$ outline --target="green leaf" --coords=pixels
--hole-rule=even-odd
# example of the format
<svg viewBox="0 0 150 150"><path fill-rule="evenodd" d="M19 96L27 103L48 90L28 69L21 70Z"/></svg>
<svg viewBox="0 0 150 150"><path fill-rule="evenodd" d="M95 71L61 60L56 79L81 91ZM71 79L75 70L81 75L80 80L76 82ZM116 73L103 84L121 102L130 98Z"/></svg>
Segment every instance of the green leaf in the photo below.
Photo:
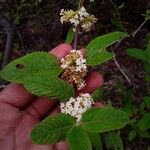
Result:
<svg viewBox="0 0 150 150"><path fill-rule="evenodd" d="M133 141L136 137L137 136L137 132L135 130L131 130L129 133L129 141Z"/></svg>
<svg viewBox="0 0 150 150"><path fill-rule="evenodd" d="M107 52L107 51L103 49L100 49L96 51L98 52L94 54L89 56L88 58L87 56L87 64L92 66L101 64L106 62L113 58L113 54L109 52Z"/></svg>
<svg viewBox="0 0 150 150"><path fill-rule="evenodd" d="M110 132L106 134L104 138L106 147L108 149L121 150L125 149L123 147L123 143L121 138L119 134L115 132Z"/></svg>
<svg viewBox="0 0 150 150"><path fill-rule="evenodd" d="M146 96L144 97L144 101L145 103L147 108L150 108L150 97Z"/></svg>
<svg viewBox="0 0 150 150"><path fill-rule="evenodd" d="M32 77L26 77L24 80L24 85L27 90L34 94L38 96L45 96L54 99L59 99L61 101L65 101L70 100L68 99L74 95L74 91L73 87L66 82L57 77L51 75L46 73L38 73L34 74L33 73Z"/></svg>
<svg viewBox="0 0 150 150"><path fill-rule="evenodd" d="M145 78L145 80L150 81L150 75L146 75Z"/></svg>
<svg viewBox="0 0 150 150"><path fill-rule="evenodd" d="M80 126L75 126L71 129L70 129L67 135L67 138L70 146L70 150L92 150L91 143L89 138L87 132L83 130Z"/></svg>
<svg viewBox="0 0 150 150"><path fill-rule="evenodd" d="M124 112L111 107L105 107L101 108L92 108L88 110L84 113L82 117L83 127L86 130L93 133L104 132L110 131L112 130L119 129L123 127L129 122L129 118L127 114Z"/></svg>
<svg viewBox="0 0 150 150"><path fill-rule="evenodd" d="M146 72L150 74L150 62L144 62L144 68L145 72Z"/></svg>
<svg viewBox="0 0 150 150"><path fill-rule="evenodd" d="M148 60L146 53L146 52L140 49L134 48L129 48L128 50L127 48L127 53L128 55L136 58L141 60L146 61Z"/></svg>
<svg viewBox="0 0 150 150"><path fill-rule="evenodd" d="M91 95L91 97L92 97L94 101L99 100L100 100L103 94L103 89L99 88L95 90Z"/></svg>
<svg viewBox="0 0 150 150"><path fill-rule="evenodd" d="M105 35L100 36L94 39L87 45L86 50L86 57L91 57L96 54L98 49L104 49L109 46L125 38L126 36L127 38L127 34L122 32L111 32L113 33L109 33Z"/></svg>
<svg viewBox="0 0 150 150"><path fill-rule="evenodd" d="M23 83L25 77L26 78L27 76L32 77L34 73L48 72L56 76L60 74L61 70L59 63L57 59L57 58L52 55L45 52L36 52L29 54L21 58L15 60L6 66L0 73L0 78L1 78L8 81L18 83Z"/></svg>
<svg viewBox="0 0 150 150"><path fill-rule="evenodd" d="M75 124L75 119L69 115L61 114L59 114L55 116L50 116L45 119L39 124L33 128L31 132L30 137L33 142L37 144L51 144L56 143L66 138L67 134L67 133L71 127Z"/></svg>
<svg viewBox="0 0 150 150"><path fill-rule="evenodd" d="M65 43L71 44L74 38L75 34L74 30L73 32L73 27L71 27L68 32L67 37Z"/></svg>
<svg viewBox="0 0 150 150"><path fill-rule="evenodd" d="M94 133L88 132L88 135L91 141L92 147L96 150L102 150L102 142L99 134L98 133Z"/></svg>
<svg viewBox="0 0 150 150"><path fill-rule="evenodd" d="M150 132L148 131L140 131L139 133L141 137L146 138L148 138L149 140L150 136Z"/></svg>
<svg viewBox="0 0 150 150"><path fill-rule="evenodd" d="M145 113L141 120L140 119L138 123L138 127L139 127L141 131L145 131L150 128L150 113Z"/></svg>

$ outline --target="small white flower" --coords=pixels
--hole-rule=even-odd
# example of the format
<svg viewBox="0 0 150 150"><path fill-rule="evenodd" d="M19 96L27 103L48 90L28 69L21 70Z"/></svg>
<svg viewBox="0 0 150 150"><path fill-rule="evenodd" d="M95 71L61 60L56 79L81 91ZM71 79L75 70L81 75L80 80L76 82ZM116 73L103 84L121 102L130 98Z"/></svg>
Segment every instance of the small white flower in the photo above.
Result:
<svg viewBox="0 0 150 150"><path fill-rule="evenodd" d="M69 23L73 24L73 29L74 33L76 31L76 27L79 26L81 26L82 27L84 31L88 31L90 30L92 26L97 20L94 16L89 14L84 7L81 7L80 9L76 11L70 10L66 10L62 9L60 12L61 18L60 17L60 21L63 25L64 22L71 22Z"/></svg>
<svg viewBox="0 0 150 150"><path fill-rule="evenodd" d="M61 112L66 114L70 114L72 116L76 118L76 122L79 123L81 121L82 115L82 114L90 108L91 108L94 103L94 102L91 96L87 93L83 94L81 94L76 98L71 97L68 102L65 103L61 102L60 104Z"/></svg>
<svg viewBox="0 0 150 150"><path fill-rule="evenodd" d="M79 90L83 89L86 85L86 83L85 82L81 82L81 84L79 84L78 90Z"/></svg>

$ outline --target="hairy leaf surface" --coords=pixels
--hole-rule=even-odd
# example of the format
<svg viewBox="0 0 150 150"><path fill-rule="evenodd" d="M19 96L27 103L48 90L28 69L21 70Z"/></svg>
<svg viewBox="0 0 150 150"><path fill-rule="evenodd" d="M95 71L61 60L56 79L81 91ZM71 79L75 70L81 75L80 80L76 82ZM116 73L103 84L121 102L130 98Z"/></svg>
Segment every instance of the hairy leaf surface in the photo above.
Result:
<svg viewBox="0 0 150 150"><path fill-rule="evenodd" d="M95 54L88 57L87 58L87 64L91 66L98 65L106 62L113 58L113 54L103 49L99 49L101 50L97 50L97 52Z"/></svg>
<svg viewBox="0 0 150 150"><path fill-rule="evenodd" d="M104 49L109 46L125 38L126 36L127 38L127 34L123 32L111 32L113 33L109 33L98 37L94 39L87 45L86 50L86 57L90 57L96 54L98 49Z"/></svg>
<svg viewBox="0 0 150 150"><path fill-rule="evenodd" d="M36 52L32 53L15 60L9 64L0 72L0 76L1 78L11 82L19 83L23 83L24 79L27 76L32 77L33 73L37 73L46 72L53 74L51 75L56 75L56 76L60 74L61 70L59 63L56 57L52 55L45 52Z"/></svg>
<svg viewBox="0 0 150 150"><path fill-rule="evenodd" d="M44 96L49 97L53 99L59 99L61 101L65 101L70 100L68 99L74 95L74 91L73 87L63 80L55 76L51 76L50 74L44 73L38 73L34 74L33 73L32 77L26 77L24 80L24 85L27 90L34 94L38 96Z"/></svg>
<svg viewBox="0 0 150 150"><path fill-rule="evenodd" d="M33 129L31 132L30 136L32 141L37 144L51 144L56 143L66 138L68 130L75 124L75 119L69 115L61 114L59 114L55 116L50 116L45 119L39 124L35 127Z"/></svg>
<svg viewBox="0 0 150 150"><path fill-rule="evenodd" d="M90 132L97 133L101 132L105 132L113 130L122 128L123 127L128 123L129 119L128 115L124 112L111 107L105 107L103 108L92 108L88 110L84 113L82 118L83 126L84 129Z"/></svg>

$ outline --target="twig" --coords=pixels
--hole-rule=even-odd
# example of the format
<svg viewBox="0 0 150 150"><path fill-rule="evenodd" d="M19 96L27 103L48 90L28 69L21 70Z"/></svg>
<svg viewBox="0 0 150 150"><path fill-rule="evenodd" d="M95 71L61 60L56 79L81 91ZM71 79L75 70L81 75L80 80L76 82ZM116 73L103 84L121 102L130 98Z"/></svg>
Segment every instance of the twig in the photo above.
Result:
<svg viewBox="0 0 150 150"><path fill-rule="evenodd" d="M134 37L145 24L147 21L148 20L144 20L142 24L133 32L132 36Z"/></svg>
<svg viewBox="0 0 150 150"><path fill-rule="evenodd" d="M78 8L80 9L84 4L84 0L79 0L79 3Z"/></svg>
<svg viewBox="0 0 150 150"><path fill-rule="evenodd" d="M21 41L23 50L25 49L24 42L22 38L21 34L19 30L17 30L17 33L20 40Z"/></svg>
<svg viewBox="0 0 150 150"><path fill-rule="evenodd" d="M74 42L74 49L77 49L78 35L79 30L79 26L76 27L76 28ZM79 0L78 9L80 9L84 4L84 0Z"/></svg>
<svg viewBox="0 0 150 150"><path fill-rule="evenodd" d="M130 85L132 84L129 78L120 66L117 60L116 61L116 57L114 55L113 59L116 65L122 74Z"/></svg>
<svg viewBox="0 0 150 150"><path fill-rule="evenodd" d="M15 34L15 29L14 25L10 23L9 19L1 12L0 13L0 23L4 28L6 32L7 36L6 47L5 46L4 56L2 64L2 68L8 64L12 57L13 46L13 42Z"/></svg>
<svg viewBox="0 0 150 150"><path fill-rule="evenodd" d="M77 47L78 37L78 31L75 32L74 44L74 48L76 51ZM76 30L77 30L77 29L76 28Z"/></svg>

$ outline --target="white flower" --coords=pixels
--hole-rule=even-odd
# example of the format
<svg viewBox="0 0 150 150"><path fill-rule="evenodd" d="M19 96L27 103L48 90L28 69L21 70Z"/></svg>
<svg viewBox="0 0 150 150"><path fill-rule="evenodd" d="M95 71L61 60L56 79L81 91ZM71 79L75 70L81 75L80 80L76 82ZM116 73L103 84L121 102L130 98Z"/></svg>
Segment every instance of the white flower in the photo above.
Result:
<svg viewBox="0 0 150 150"><path fill-rule="evenodd" d="M91 108L94 103L94 102L91 96L87 93L83 94L81 94L76 98L71 97L68 102L65 103L61 102L60 104L61 112L66 114L70 114L72 116L76 118L76 122L78 123L81 122L82 114L90 108Z"/></svg>
<svg viewBox="0 0 150 150"><path fill-rule="evenodd" d="M81 7L80 9L76 11L70 10L66 10L62 9L60 12L61 18L60 17L60 21L63 25L64 22L71 22L69 23L73 24L73 29L74 33L76 31L76 27L78 26L83 27L81 28L85 31L89 31L90 30L92 26L97 20L94 16L89 14L84 7Z"/></svg>

